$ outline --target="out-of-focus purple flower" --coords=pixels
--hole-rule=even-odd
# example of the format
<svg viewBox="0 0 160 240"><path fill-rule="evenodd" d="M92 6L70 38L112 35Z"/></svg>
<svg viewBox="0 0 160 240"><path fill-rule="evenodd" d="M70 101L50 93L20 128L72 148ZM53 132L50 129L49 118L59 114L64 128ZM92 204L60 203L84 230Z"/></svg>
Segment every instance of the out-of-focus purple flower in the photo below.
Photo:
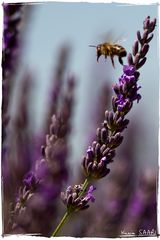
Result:
<svg viewBox="0 0 160 240"><path fill-rule="evenodd" d="M64 94L62 92L64 80L64 76L68 61L70 50L69 46L65 45L63 46L62 46L59 52L58 57L57 65L55 71L51 84L51 91L49 94L50 99L49 97L48 109L48 113L45 118L46 118L44 129L44 133L45 135L48 131L48 127L50 124L50 120L53 115L57 113L58 107L60 103L62 95ZM68 86L68 92L72 92L72 88L74 91L74 86L72 87L69 86L69 83ZM74 84L74 82L73 80L73 86Z"/></svg>
<svg viewBox="0 0 160 240"><path fill-rule="evenodd" d="M32 172L28 172L30 173L27 173L23 180L23 183L25 187L26 185L26 189L32 189L30 188L34 189L36 186L38 182L38 180L36 178L34 173Z"/></svg>
<svg viewBox="0 0 160 240"><path fill-rule="evenodd" d="M141 215L143 211L143 207L144 205L143 201L143 197L140 192L137 192L133 197L130 202L129 205L130 203L130 207L128 213L130 217L136 217L137 215Z"/></svg>
<svg viewBox="0 0 160 240"><path fill-rule="evenodd" d="M19 86L19 92L17 95L17 105L15 109L14 107L14 114L10 120L10 125L8 129L7 130L7 134L8 132L7 138L3 145L4 149L6 144L7 150L5 154L6 155L2 154L4 168L3 175L5 179L5 186L8 184L9 187L11 180L12 182L12 191L14 191L14 187L18 185L21 181L24 175L29 170L31 163L31 155L30 151L31 143L30 145L31 133L29 127L30 123L29 118L28 107L28 103L30 91L31 83L31 78L29 74L25 74L22 78L22 82ZM9 172L8 179L6 179L6 171L8 171Z"/></svg>
<svg viewBox="0 0 160 240"><path fill-rule="evenodd" d="M29 171L31 164L31 143L30 138L31 140L31 134L29 126L30 124L28 112L28 101L30 92L31 82L31 74L26 73L22 76L21 83L19 86L19 90L17 96L17 104L14 108L14 113L10 119L10 125L8 126L5 125L5 131L7 134L6 138L2 140L4 140L2 150L2 165L3 187L3 195L5 203L3 209L4 213L4 233L8 233L9 228L8 227L8 220L10 212L10 204L14 201L15 195L15 191L17 192L19 187L21 186L22 180L25 174ZM7 109L7 107L3 113L5 118ZM10 82L8 80L3 82L4 84ZM7 91L6 94L10 94Z"/></svg>
<svg viewBox="0 0 160 240"><path fill-rule="evenodd" d="M49 129L49 134L47 134L46 139L45 145L41 147L42 155L42 159L37 159L35 164L35 168L25 176L22 187L24 196L27 191L27 196L24 202L25 207L22 216L20 207L15 212L12 223L12 230L14 233L18 233L22 231L26 233L33 233L37 232L45 236L49 236L50 231L53 227L52 219L56 218L57 206L57 200L62 188L62 186L67 179L68 175L68 172L66 159L68 155L68 137L71 129L70 122L73 105L74 86L74 78L68 80L67 87L73 91L66 91L63 96L61 104L61 108L57 112L57 114L52 116L51 123ZM20 200L23 198L17 198L19 202L16 202L15 206L22 206ZM29 219L27 222L22 220L24 219L22 218ZM34 189L34 184L36 186Z"/></svg>
<svg viewBox="0 0 160 240"><path fill-rule="evenodd" d="M7 133L7 128L10 117L8 115L8 108L10 100L10 96L12 88L13 83L10 78L16 65L16 61L18 57L19 31L19 25L21 21L22 17L22 4L15 4L3 3L4 16L3 27L3 32L2 53L2 104L2 143L3 143L6 137Z"/></svg>
<svg viewBox="0 0 160 240"><path fill-rule="evenodd" d="M156 202L156 181L157 181L156 177L155 172L150 169L145 168L147 169L143 169L143 173L141 175L139 182L139 184L135 190L132 194L129 202L120 225L119 227L119 231L120 233L121 229L124 229L125 227L126 231L133 232L138 236L141 234L139 230L141 229L150 231L154 228L154 233L155 235L157 230L156 215L156 211L157 207Z"/></svg>
<svg viewBox="0 0 160 240"><path fill-rule="evenodd" d="M14 73L17 66L17 62L19 55L20 51L20 23L22 23L23 13L23 9L24 7L22 3L3 3L4 16L3 25L3 32L2 53L2 97L2 143L3 143L7 135L7 128L10 117L8 114L8 107L10 103L10 99L11 93L13 87L13 83L12 78Z"/></svg>
<svg viewBox="0 0 160 240"><path fill-rule="evenodd" d="M22 13L23 5L21 4L15 4L3 3L4 15L4 21L3 40L3 44L2 59L3 79L4 80L12 70L13 66L14 68L15 59L17 56L17 52L19 45L19 25L22 19Z"/></svg>

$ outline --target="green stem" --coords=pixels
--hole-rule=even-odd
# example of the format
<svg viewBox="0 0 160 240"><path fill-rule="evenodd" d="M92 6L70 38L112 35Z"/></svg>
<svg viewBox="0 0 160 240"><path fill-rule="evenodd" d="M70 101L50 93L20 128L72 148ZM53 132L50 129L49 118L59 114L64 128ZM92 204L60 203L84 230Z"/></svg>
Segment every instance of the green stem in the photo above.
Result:
<svg viewBox="0 0 160 240"><path fill-rule="evenodd" d="M58 236L57 235L64 224L65 224L71 213L70 213L67 211L64 215L61 221L55 230L52 234L51 236L56 237L54 236Z"/></svg>
<svg viewBox="0 0 160 240"><path fill-rule="evenodd" d="M82 187L82 191L80 192L79 197L81 197L84 193L90 181L87 177L84 182Z"/></svg>

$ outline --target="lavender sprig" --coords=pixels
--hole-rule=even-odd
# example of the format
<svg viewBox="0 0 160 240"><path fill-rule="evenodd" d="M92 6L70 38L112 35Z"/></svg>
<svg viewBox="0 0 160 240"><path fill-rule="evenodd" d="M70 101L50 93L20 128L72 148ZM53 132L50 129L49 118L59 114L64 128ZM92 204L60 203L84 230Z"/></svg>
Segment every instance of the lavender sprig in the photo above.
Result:
<svg viewBox="0 0 160 240"><path fill-rule="evenodd" d="M63 203L67 205L68 212L77 211L83 210L88 208L89 207L88 202L90 201L94 202L95 200L92 194L92 193L95 189L95 187L91 185L88 191L86 196L81 196L81 192L83 191L81 185L76 185L72 188L70 185L67 189L65 194L63 191L61 194L61 198L63 202Z"/></svg>
<svg viewBox="0 0 160 240"><path fill-rule="evenodd" d="M103 122L101 127L97 129L97 137L95 141L93 141L92 145L88 147L86 155L83 159L82 164L86 179L82 187L82 192L78 194L81 198L88 186L91 181L100 179L104 177L109 174L110 170L107 168L109 163L113 162L113 159L115 155L115 149L122 143L123 139L122 132L128 126L129 120L125 118L126 114L131 110L134 101L140 102L141 96L138 91L141 87L137 84L140 74L137 70L145 64L146 60L146 55L149 49L149 43L153 37L153 34L151 34L155 28L156 24L156 19L150 22L150 17L148 16L143 23L143 27L144 31L141 38L139 30L137 33L137 40L133 47L132 53L128 54L128 65L123 65L123 74L119 79L119 83L114 85L113 89L116 95L112 99L112 103L113 111L105 111L105 119ZM64 194L63 196L63 201L67 207L67 211L62 220L52 235L52 236L56 236L65 222L68 217L77 209L72 207L73 211L69 212L68 209L68 202L69 200L67 195L64 202ZM78 198L77 194L75 198ZM139 43L140 45L140 51L139 48Z"/></svg>
<svg viewBox="0 0 160 240"><path fill-rule="evenodd" d="M9 80L12 80L11 76L15 69L16 64L15 63L18 57L19 51L20 41L19 37L20 29L20 25L22 21L23 17L23 7L25 7L21 4L13 4L3 3L4 16L3 25L4 23L3 33L2 54L2 92L3 96L2 101L2 144L5 139L7 134L7 130L6 129L10 118L8 115L8 108L10 101L10 93L12 89L13 82Z"/></svg>
<svg viewBox="0 0 160 240"><path fill-rule="evenodd" d="M46 236L49 236L52 226L52 219L56 217L57 203L57 199L61 191L63 183L67 180L68 174L66 160L68 153L69 148L68 145L68 137L70 133L71 129L71 121L73 106L74 98L75 80L73 77L68 79L66 91L63 94L60 110L57 109L57 114L52 116L52 121L50 125L50 131L46 138L46 142L44 146L42 146L42 154L43 158L40 160L38 159L32 172L29 172L25 177L23 181L23 186L20 188L13 211L11 229L15 233L19 233L23 232L28 233L40 233ZM34 222L31 220L34 219Z"/></svg>
<svg viewBox="0 0 160 240"><path fill-rule="evenodd" d="M95 189L96 189L92 184L89 188L87 192L88 193L84 195L84 185L88 183L86 181L85 183L82 187L82 185L75 185L73 188L70 186L67 188L65 194L63 191L61 194L61 198L63 202L67 207L67 211L59 224L52 235L52 236L56 236L60 230L61 228L67 220L72 212L75 212L87 209L88 207L89 209L89 204L87 204L91 201L92 202L96 201L92 194Z"/></svg>
<svg viewBox="0 0 160 240"><path fill-rule="evenodd" d="M126 119L125 120L125 116L131 109L135 100L138 102L141 98L141 95L137 92L140 88L137 83L140 73L136 70L144 65L146 57L145 57L149 48L148 44L151 40L151 33L154 29L156 24L156 19L150 22L150 17L147 17L144 22L144 32L140 42L139 34L139 30L137 33L138 41L136 41L134 45L132 53L128 54L128 65L123 66L123 75L119 79L119 83L114 85L113 89L116 95L112 99L112 103L113 111L105 111L105 119L101 127L97 129L97 138L88 149L86 155L83 160L83 167L86 177L92 179L97 179L105 177L110 171L107 167L108 164L113 161L115 154L115 149L122 143L123 139L122 132L126 128L130 120ZM137 42L141 44L140 50L138 51Z"/></svg>
<svg viewBox="0 0 160 240"><path fill-rule="evenodd" d="M67 65L68 60L69 56L69 50L70 50L68 46L62 46L59 53L57 65L55 71L55 73L52 80L52 86L50 94L49 105L48 113L46 119L44 129L45 135L48 131L48 127L50 123L50 118L51 118L54 113L55 115L58 109L59 103L61 96L62 92L62 88L64 84L64 76Z"/></svg>
<svg viewBox="0 0 160 240"><path fill-rule="evenodd" d="M17 56L17 52L19 45L19 27L22 17L22 13L23 5L21 4L13 4L3 3L4 15L4 21L3 44L2 59L3 77L3 81L9 75L11 71L14 66L15 57Z"/></svg>
<svg viewBox="0 0 160 240"><path fill-rule="evenodd" d="M14 193L18 188L21 183L22 179L24 175L29 169L31 164L30 143L30 138L29 123L27 103L28 103L30 87L31 87L31 79L29 74L25 74L22 79L22 84L20 85L20 89L18 99L18 105L14 112L14 116L11 119L10 123L10 127L8 131L7 141L4 147L3 145L2 158L2 163L3 187L3 195L5 202L5 206L3 206L4 224L5 228L4 229L5 232L8 231L7 226L9 214L9 204L13 201L14 197ZM5 148L5 153L4 151Z"/></svg>
<svg viewBox="0 0 160 240"><path fill-rule="evenodd" d="M56 213L56 200L61 190L62 184L67 178L67 172L65 160L65 156L67 155L67 147L66 143L64 139L67 129L66 122L67 124L67 118L65 122L60 116L58 117L54 115L52 118L52 122L50 126L50 133L46 137L46 143L44 147L42 147L42 152L43 158L37 161L36 165L34 170L26 175L23 180L23 185L20 189L16 199L15 205L13 209L11 228L10 232L19 233L40 233L47 236L50 231L51 225L51 220ZM34 219L34 224L32 223L32 219Z"/></svg>

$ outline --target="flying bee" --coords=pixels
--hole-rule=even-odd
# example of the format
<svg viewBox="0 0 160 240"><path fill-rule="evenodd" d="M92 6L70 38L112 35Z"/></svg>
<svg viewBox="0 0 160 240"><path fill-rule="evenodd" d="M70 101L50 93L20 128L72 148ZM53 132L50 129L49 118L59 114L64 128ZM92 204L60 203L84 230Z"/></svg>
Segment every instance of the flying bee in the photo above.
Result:
<svg viewBox="0 0 160 240"><path fill-rule="evenodd" d="M114 44L107 42L104 43L96 45L98 46L93 45L89 45L89 47L95 47L97 51L97 63L98 61L98 60L101 55L104 55L106 60L108 56L109 57L111 58L111 60L113 67L115 67L114 64L114 56L118 56L118 59L121 65L122 64L123 66L123 62L122 58L127 56L127 52L126 52L125 48L117 44Z"/></svg>

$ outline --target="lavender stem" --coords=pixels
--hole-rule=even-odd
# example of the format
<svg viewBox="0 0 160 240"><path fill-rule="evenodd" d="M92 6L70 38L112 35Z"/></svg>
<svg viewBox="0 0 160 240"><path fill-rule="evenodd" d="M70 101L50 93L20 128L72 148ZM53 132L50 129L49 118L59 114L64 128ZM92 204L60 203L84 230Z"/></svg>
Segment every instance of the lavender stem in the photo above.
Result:
<svg viewBox="0 0 160 240"><path fill-rule="evenodd" d="M88 185L90 181L89 178L86 178L83 184L81 194L80 192L79 197L81 197L84 193L85 192Z"/></svg>
<svg viewBox="0 0 160 240"><path fill-rule="evenodd" d="M67 211L64 215L59 224L53 233L52 236L53 237L57 236L57 235L62 227L64 225L71 214L72 213Z"/></svg>
<svg viewBox="0 0 160 240"><path fill-rule="evenodd" d="M148 16L144 22L144 31L142 39L139 32L137 34L138 39L141 45L140 51L138 53L137 41L133 48L134 49L133 54L134 58L133 59L132 54L128 54L128 65L123 65L123 75L119 79L119 84L115 84L113 88L116 95L112 99L113 112L111 111L105 111L105 119L101 127L97 129L97 139L93 141L91 146L89 146L86 155L83 159L82 163L85 175L87 177L83 184L79 185L75 185L72 189L71 185L67 187L66 192L61 192L61 198L63 202L67 207L67 211L52 236L56 236L59 231L64 224L69 215L74 212L86 209L89 207L88 202L90 201L94 202L95 198L91 195L96 188L91 185L88 191L86 196L84 196L86 191L87 187L91 180L97 180L102 178L109 174L110 170L107 168L108 164L112 162L115 155L115 149L121 144L123 140L123 136L121 134L128 124L129 120L124 118L131 109L134 101L137 100L138 103L141 98L141 94L137 93L140 87L137 83L140 73L136 70L143 66L146 61L145 55L147 54L149 47L147 40L148 35L153 31L156 25L156 19L150 23L150 17Z"/></svg>

